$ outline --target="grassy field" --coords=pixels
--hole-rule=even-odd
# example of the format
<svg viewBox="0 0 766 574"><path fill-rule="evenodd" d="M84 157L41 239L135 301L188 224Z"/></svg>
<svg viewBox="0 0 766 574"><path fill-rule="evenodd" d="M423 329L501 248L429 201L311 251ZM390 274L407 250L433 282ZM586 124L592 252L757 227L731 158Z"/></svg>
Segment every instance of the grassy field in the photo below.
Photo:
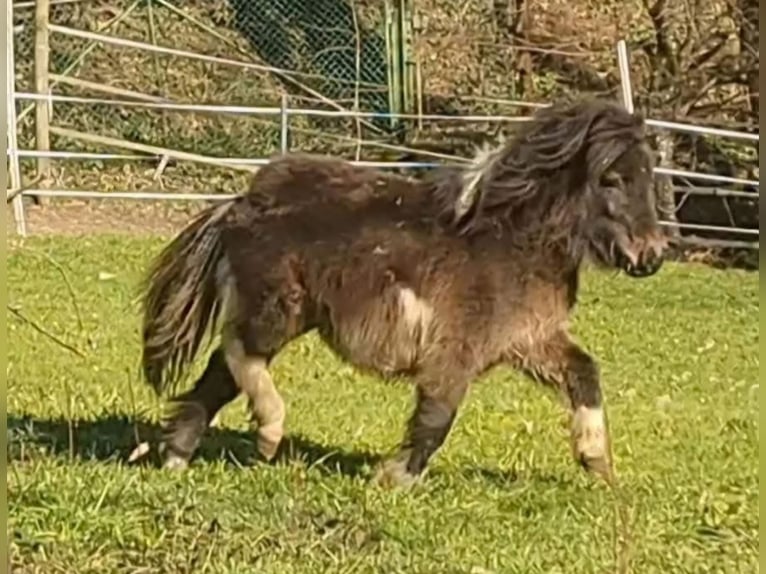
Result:
<svg viewBox="0 0 766 574"><path fill-rule="evenodd" d="M288 405L289 452L273 466L255 462L242 399L227 408L187 473L175 474L157 469L151 457L137 465L126 461L137 441L153 440L162 404L137 378L139 319L133 300L138 277L162 242L143 238L31 239L9 256L9 300L13 309L80 351L83 358L53 342L9 311L8 411L10 543L16 572L140 572L313 573L317 572L498 573L596 573L616 571L618 558L635 573L687 572L746 573L758 570L758 276L754 273L715 270L694 264L669 264L659 275L642 281L603 273L587 273L573 329L579 340L600 359L620 484L619 496L575 467L569 456L566 415L546 392L509 371L497 369L474 387L443 450L438 454L425 481L409 492L379 490L367 482L378 457L396 447L411 406L411 389L383 384L340 363L311 336L295 342L277 361L274 375Z"/></svg>

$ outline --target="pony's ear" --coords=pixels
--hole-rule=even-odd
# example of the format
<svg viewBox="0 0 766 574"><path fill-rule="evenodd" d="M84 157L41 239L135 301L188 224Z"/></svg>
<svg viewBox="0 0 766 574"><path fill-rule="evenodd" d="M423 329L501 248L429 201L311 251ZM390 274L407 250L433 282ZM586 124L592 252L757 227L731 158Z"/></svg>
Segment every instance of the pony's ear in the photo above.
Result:
<svg viewBox="0 0 766 574"><path fill-rule="evenodd" d="M635 112L632 114L633 120L633 124L640 135L640 137L645 138L647 134L647 128L645 115L641 112Z"/></svg>
<svg viewBox="0 0 766 574"><path fill-rule="evenodd" d="M601 134L590 141L586 154L586 161L589 181L596 183L612 167L615 162L633 146L638 145L645 141L647 136L644 115L640 112L635 112L627 115L623 110L616 117L608 110L598 110L603 121Z"/></svg>

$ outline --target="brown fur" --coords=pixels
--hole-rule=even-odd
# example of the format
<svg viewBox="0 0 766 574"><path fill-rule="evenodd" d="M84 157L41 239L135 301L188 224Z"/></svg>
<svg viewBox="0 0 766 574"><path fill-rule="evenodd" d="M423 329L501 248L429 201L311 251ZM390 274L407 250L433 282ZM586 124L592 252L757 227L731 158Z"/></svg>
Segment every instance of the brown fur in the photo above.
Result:
<svg viewBox="0 0 766 574"><path fill-rule="evenodd" d="M144 323L144 373L159 392L176 384L200 347L205 332L215 333L220 318L224 341L190 395L179 401L178 413L170 420L166 442L174 465L187 461L198 444L201 430L221 405L204 397L217 394L204 389L234 385L250 397L254 423L260 428L259 451L270 458L282 433L283 405L266 369L269 361L291 340L313 329L346 361L384 376L409 375L416 385L416 407L398 454L383 465L381 480L407 484L420 474L446 437L470 382L498 363L508 363L559 389L572 406L574 456L587 467L606 473L608 466L597 364L567 336L567 321L576 299L579 269L586 257L637 276L652 275L660 266L664 244L656 219L651 181L651 157L644 140L644 121L611 102L585 101L541 110L516 137L464 169L439 169L423 181L413 181L329 158L294 153L274 160L256 175L247 194L205 211L162 252L148 277Z"/></svg>

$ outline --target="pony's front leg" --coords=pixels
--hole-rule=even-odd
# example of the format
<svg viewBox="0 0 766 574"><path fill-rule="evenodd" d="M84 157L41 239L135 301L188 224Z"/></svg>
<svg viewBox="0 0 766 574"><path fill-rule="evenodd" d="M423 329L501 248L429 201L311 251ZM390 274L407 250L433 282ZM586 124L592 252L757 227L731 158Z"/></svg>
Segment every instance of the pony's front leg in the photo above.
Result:
<svg viewBox="0 0 766 574"><path fill-rule="evenodd" d="M608 437L603 406L598 365L592 357L573 342L566 333L558 333L552 338L537 346L534 352L527 359L526 370L536 378L559 389L568 399L572 410L571 429L571 439L573 454L576 461L588 470L610 479L612 471L609 454Z"/></svg>
<svg viewBox="0 0 766 574"><path fill-rule="evenodd" d="M438 385L419 384L416 389L416 405L408 424L404 439L396 455L383 463L377 473L376 480L381 486L410 486L424 473L430 459L443 444L454 422L458 408L465 394L467 387L467 381L450 379L449 383Z"/></svg>
<svg viewBox="0 0 766 574"><path fill-rule="evenodd" d="M600 386L598 366L593 358L581 349L573 345L569 350L566 371L567 390L572 406L572 414L571 433L573 456L586 469L602 476L607 479L611 478L612 470L608 444L609 438L607 430Z"/></svg>

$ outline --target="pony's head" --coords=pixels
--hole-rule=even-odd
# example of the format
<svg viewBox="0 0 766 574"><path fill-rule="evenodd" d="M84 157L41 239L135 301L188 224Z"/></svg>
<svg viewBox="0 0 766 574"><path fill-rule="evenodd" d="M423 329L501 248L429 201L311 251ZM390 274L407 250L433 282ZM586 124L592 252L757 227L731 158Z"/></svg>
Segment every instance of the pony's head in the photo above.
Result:
<svg viewBox="0 0 766 574"><path fill-rule="evenodd" d="M642 117L630 114L620 106L608 106L591 124L585 156L587 178L585 203L588 214L583 231L589 255L599 264L621 269L633 277L647 277L657 272L662 265L667 242L658 221L653 180L653 164L652 153L645 140L645 125Z"/></svg>
<svg viewBox="0 0 766 574"><path fill-rule="evenodd" d="M541 110L510 140L500 147L480 154L469 168L442 177L436 191L444 213L450 216L452 227L462 234L484 233L499 227L512 241L533 246L562 245L576 262L587 256L604 266L616 267L635 277L653 275L661 265L666 242L658 222L655 205L652 154L646 142L644 119L617 104L601 100L582 100L575 103L560 104Z"/></svg>

